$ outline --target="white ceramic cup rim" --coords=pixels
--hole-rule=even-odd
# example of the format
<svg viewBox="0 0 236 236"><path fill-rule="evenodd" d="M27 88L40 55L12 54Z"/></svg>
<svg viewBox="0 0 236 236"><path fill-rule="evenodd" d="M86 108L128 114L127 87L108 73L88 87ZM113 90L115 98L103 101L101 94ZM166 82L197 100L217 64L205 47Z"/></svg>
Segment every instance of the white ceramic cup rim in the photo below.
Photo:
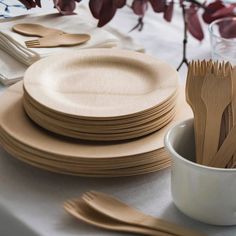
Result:
<svg viewBox="0 0 236 236"><path fill-rule="evenodd" d="M182 162L183 162L191 166L193 166L197 168L203 169L211 171L224 172L232 172L230 173L236 172L236 168L221 168L211 167L203 165L198 164L189 160L188 160L177 153L169 141L172 134L173 130L174 129L178 126L184 125L185 123L189 122L194 119L192 118L185 120L177 124L168 131L165 136L164 141L165 146L170 153L177 158Z"/></svg>

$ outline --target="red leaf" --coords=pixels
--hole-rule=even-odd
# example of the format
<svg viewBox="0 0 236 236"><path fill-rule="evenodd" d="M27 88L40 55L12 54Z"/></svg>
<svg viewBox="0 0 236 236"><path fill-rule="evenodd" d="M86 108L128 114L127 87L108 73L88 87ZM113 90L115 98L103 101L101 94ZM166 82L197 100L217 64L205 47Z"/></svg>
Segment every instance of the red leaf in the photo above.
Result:
<svg viewBox="0 0 236 236"><path fill-rule="evenodd" d="M115 15L117 7L115 5L113 1L109 0L103 0L102 9L101 7L100 13L98 25L98 27L101 27L108 23L113 17Z"/></svg>
<svg viewBox="0 0 236 236"><path fill-rule="evenodd" d="M215 12L216 12L221 9L225 7L221 0L217 0L215 1L214 2L209 4L210 5L205 6L205 10L202 16L203 20L207 23L211 23L213 21L217 19L218 18L213 16Z"/></svg>
<svg viewBox="0 0 236 236"><path fill-rule="evenodd" d="M191 34L194 37L200 41L203 40L204 36L204 35L201 24L199 20L198 13L197 15L197 10L193 4L186 10L186 14L187 26L188 30Z"/></svg>
<svg viewBox="0 0 236 236"><path fill-rule="evenodd" d="M227 7L224 7L218 10L213 14L212 13L212 17L216 18L220 18L228 16L234 15L234 11L235 7L234 5L231 5Z"/></svg>
<svg viewBox="0 0 236 236"><path fill-rule="evenodd" d="M145 0L134 0L132 3L131 9L132 7L133 11L136 15L141 15L142 17L145 13L147 9L147 1Z"/></svg>
<svg viewBox="0 0 236 236"><path fill-rule="evenodd" d="M89 7L92 14L94 18L99 19L100 15L100 12L102 8L103 2L103 0L90 0L89 3Z"/></svg>
<svg viewBox="0 0 236 236"><path fill-rule="evenodd" d="M36 5L39 7L41 7L41 0L35 0Z"/></svg>
<svg viewBox="0 0 236 236"><path fill-rule="evenodd" d="M166 0L149 0L150 4L151 2L152 9L153 7L154 12L164 12L165 10L166 4Z"/></svg>
<svg viewBox="0 0 236 236"><path fill-rule="evenodd" d="M174 1L172 1L169 3L170 4L166 6L164 13L164 19L169 22L171 21L173 14L174 5Z"/></svg>
<svg viewBox="0 0 236 236"><path fill-rule="evenodd" d="M76 5L75 0L54 0L54 4L58 11L63 15L69 15L73 14L73 12L76 7Z"/></svg>
<svg viewBox="0 0 236 236"><path fill-rule="evenodd" d="M118 8L122 8L124 5L125 7L126 1L127 0L112 0L114 1L114 5Z"/></svg>
<svg viewBox="0 0 236 236"><path fill-rule="evenodd" d="M224 38L230 39L231 38L236 38L236 21L232 20L232 21L228 22L230 21L223 21L218 23L219 27L219 31L221 36Z"/></svg>
<svg viewBox="0 0 236 236"><path fill-rule="evenodd" d="M30 9L36 7L36 3L32 0L18 0L28 9Z"/></svg>

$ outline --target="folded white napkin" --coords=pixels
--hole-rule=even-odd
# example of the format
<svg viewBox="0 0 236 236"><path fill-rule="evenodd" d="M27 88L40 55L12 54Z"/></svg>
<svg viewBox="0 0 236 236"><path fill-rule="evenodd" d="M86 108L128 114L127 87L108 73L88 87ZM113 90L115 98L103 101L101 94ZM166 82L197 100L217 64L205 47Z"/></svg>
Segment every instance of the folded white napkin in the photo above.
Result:
<svg viewBox="0 0 236 236"><path fill-rule="evenodd" d="M18 81L23 78L24 73L27 68L27 66L19 62L14 58L2 50L0 48L0 82L5 85L9 85L14 83Z"/></svg>

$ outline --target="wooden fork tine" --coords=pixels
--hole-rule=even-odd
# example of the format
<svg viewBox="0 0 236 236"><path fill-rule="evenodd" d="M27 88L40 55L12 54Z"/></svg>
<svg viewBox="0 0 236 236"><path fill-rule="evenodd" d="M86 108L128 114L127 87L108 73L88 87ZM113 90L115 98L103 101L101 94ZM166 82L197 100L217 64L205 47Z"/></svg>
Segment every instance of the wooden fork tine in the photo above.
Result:
<svg viewBox="0 0 236 236"><path fill-rule="evenodd" d="M205 61L200 61L201 75L201 77L204 76L204 65Z"/></svg>
<svg viewBox="0 0 236 236"><path fill-rule="evenodd" d="M223 76L225 76L225 62L223 60L221 68L221 74L220 72L221 76L225 77Z"/></svg>
<svg viewBox="0 0 236 236"><path fill-rule="evenodd" d="M73 200L69 200L65 202L64 205L65 206L72 207L76 206L75 202L71 201Z"/></svg>
<svg viewBox="0 0 236 236"><path fill-rule="evenodd" d="M199 76L199 60L195 62L195 77Z"/></svg>
<svg viewBox="0 0 236 236"><path fill-rule="evenodd" d="M88 195L87 193L86 193L82 195L82 199L89 201L91 201L91 199Z"/></svg>
<svg viewBox="0 0 236 236"><path fill-rule="evenodd" d="M34 40L30 41L31 42L27 41L26 40L25 45L30 48L35 48L39 46L40 46L40 42L37 40L32 41Z"/></svg>
<svg viewBox="0 0 236 236"><path fill-rule="evenodd" d="M24 43L33 43L39 41L37 40L29 40Z"/></svg>
<svg viewBox="0 0 236 236"><path fill-rule="evenodd" d="M89 197L91 201L92 199L93 201L94 197L91 193L92 192L88 192L84 194L87 195L88 199Z"/></svg>
<svg viewBox="0 0 236 236"><path fill-rule="evenodd" d="M199 76L199 60L197 60L195 64L195 76Z"/></svg>
<svg viewBox="0 0 236 236"><path fill-rule="evenodd" d="M97 196L91 191L89 191L88 194L91 198L92 199L93 199Z"/></svg>
<svg viewBox="0 0 236 236"><path fill-rule="evenodd" d="M194 61L192 61L192 75L195 76L196 70L196 62Z"/></svg>
<svg viewBox="0 0 236 236"><path fill-rule="evenodd" d="M193 61L189 63L188 68L187 78L186 85L187 89L189 86L191 78L192 80L193 68Z"/></svg>
<svg viewBox="0 0 236 236"><path fill-rule="evenodd" d="M223 76L227 76L226 69L226 63L224 61L222 64L222 72Z"/></svg>
<svg viewBox="0 0 236 236"><path fill-rule="evenodd" d="M201 76L204 76L205 72L205 60L204 60L200 62L201 66Z"/></svg>
<svg viewBox="0 0 236 236"><path fill-rule="evenodd" d="M192 62L190 62L188 66L187 79L186 78L185 92L187 103L189 100L189 91L190 83L192 82L190 82L192 75Z"/></svg>
<svg viewBox="0 0 236 236"><path fill-rule="evenodd" d="M215 65L213 69L213 73L217 76L219 75L219 68L220 64L219 61L217 61L213 64Z"/></svg>
<svg viewBox="0 0 236 236"><path fill-rule="evenodd" d="M225 75L227 76L231 76L232 70L233 70L232 66L230 62L227 62L225 65Z"/></svg>
<svg viewBox="0 0 236 236"><path fill-rule="evenodd" d="M39 41L36 41L32 42L26 42L26 44L30 45L39 44Z"/></svg>
<svg viewBox="0 0 236 236"><path fill-rule="evenodd" d="M223 68L223 63L221 62L219 62L219 64L218 68L217 73L219 76L223 76L222 72Z"/></svg>

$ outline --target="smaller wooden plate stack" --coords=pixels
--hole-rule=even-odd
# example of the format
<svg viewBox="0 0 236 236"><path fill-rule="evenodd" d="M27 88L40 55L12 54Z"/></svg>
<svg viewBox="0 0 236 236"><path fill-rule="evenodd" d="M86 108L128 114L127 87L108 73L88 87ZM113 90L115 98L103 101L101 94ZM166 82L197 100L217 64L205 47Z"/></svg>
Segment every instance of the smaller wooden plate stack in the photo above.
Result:
<svg viewBox="0 0 236 236"><path fill-rule="evenodd" d="M146 55L137 53L118 50L94 49L72 54L63 55L63 60L58 59L58 56L47 58L36 63L26 72L24 80L24 106L25 110L31 119L42 127L52 132L69 137L86 140L99 141L110 141L123 140L140 137L155 132L170 122L174 118L178 81L176 71L167 64Z"/></svg>
<svg viewBox="0 0 236 236"><path fill-rule="evenodd" d="M192 112L184 100L184 91L177 97L177 80L175 70L164 63L142 54L117 50L93 50L63 55L63 60L60 56L48 58L34 64L27 72L24 80L11 87L2 95L1 100L4 105L0 107L0 142L7 151L17 158L29 164L42 169L64 174L95 177L111 177L137 175L157 171L167 167L171 164L168 154L164 149L163 139L167 130L175 123L192 116Z"/></svg>

